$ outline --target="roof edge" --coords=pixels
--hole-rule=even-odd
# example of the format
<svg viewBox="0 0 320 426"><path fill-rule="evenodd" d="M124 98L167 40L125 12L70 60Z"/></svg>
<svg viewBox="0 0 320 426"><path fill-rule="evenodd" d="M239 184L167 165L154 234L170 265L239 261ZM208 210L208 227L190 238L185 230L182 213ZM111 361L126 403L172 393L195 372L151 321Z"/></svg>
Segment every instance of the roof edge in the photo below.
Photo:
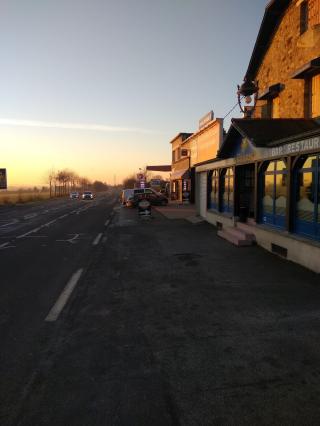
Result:
<svg viewBox="0 0 320 426"><path fill-rule="evenodd" d="M268 49L278 27L285 12L289 6L292 0L270 0L266 7L265 11L258 34L252 53L247 70L244 78L251 81L255 79L257 73L263 59Z"/></svg>

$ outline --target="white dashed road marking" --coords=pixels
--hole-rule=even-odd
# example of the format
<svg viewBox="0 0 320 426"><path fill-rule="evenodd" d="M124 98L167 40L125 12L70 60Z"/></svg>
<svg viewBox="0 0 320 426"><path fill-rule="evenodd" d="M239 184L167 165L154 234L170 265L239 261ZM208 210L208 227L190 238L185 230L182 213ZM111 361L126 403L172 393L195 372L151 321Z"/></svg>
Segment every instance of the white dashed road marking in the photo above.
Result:
<svg viewBox="0 0 320 426"><path fill-rule="evenodd" d="M105 223L106 228L109 224L110 222L109 218Z"/></svg>
<svg viewBox="0 0 320 426"><path fill-rule="evenodd" d="M58 219L53 219L55 220L52 220L49 222L41 226L43 227L47 227L56 222L57 220Z"/></svg>
<svg viewBox="0 0 320 426"><path fill-rule="evenodd" d="M27 233L21 235L16 237L18 239L23 238L33 233L34 233L38 232L41 228L42 227L37 227L39 228L36 228L27 232Z"/></svg>
<svg viewBox="0 0 320 426"><path fill-rule="evenodd" d="M70 235L74 235L73 237L65 240L55 240L58 242L68 242L72 244L73 244L77 243L78 237L79 239L80 234L68 234Z"/></svg>
<svg viewBox="0 0 320 426"><path fill-rule="evenodd" d="M28 214L23 217L25 220L33 218L37 216L39 214L35 213L32 213Z"/></svg>
<svg viewBox="0 0 320 426"><path fill-rule="evenodd" d="M68 214L65 214L61 216L60 215L58 219L62 219L68 216Z"/></svg>
<svg viewBox="0 0 320 426"><path fill-rule="evenodd" d="M92 244L94 245L98 245L103 234L101 233L99 233L95 239Z"/></svg>
<svg viewBox="0 0 320 426"><path fill-rule="evenodd" d="M82 274L84 269L80 268L77 272L74 273L68 282L66 286L60 295L58 299L54 305L45 319L45 321L50 322L52 322L56 321L63 309L72 293Z"/></svg>

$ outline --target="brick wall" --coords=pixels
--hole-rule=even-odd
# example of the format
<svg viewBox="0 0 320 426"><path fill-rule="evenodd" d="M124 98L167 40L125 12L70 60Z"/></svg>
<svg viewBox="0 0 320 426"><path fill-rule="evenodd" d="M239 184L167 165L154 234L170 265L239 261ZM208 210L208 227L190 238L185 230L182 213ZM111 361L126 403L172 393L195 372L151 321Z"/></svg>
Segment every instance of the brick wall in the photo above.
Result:
<svg viewBox="0 0 320 426"><path fill-rule="evenodd" d="M303 118L305 113L305 104L304 97L305 85L303 80L295 80L291 78L292 74L306 63L315 58L320 56L320 30L319 19L320 8L319 6L320 0L309 0L309 30L300 36L300 8L294 0L289 7L278 29L266 54L256 77L259 83L259 88L261 92L273 84L281 83L285 85L285 89L279 94L280 102L279 108L280 114L280 118ZM262 107L267 101L258 101L257 107L254 115L255 119L261 117Z"/></svg>

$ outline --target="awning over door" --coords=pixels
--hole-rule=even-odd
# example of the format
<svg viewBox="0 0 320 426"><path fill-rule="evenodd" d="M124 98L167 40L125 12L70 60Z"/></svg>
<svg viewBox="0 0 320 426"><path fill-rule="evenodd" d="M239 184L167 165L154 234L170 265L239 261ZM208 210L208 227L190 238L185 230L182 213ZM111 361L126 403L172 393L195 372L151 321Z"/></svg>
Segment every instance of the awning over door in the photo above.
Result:
<svg viewBox="0 0 320 426"><path fill-rule="evenodd" d="M171 173L171 180L185 179L189 179L190 178L190 174L189 169L183 169Z"/></svg>

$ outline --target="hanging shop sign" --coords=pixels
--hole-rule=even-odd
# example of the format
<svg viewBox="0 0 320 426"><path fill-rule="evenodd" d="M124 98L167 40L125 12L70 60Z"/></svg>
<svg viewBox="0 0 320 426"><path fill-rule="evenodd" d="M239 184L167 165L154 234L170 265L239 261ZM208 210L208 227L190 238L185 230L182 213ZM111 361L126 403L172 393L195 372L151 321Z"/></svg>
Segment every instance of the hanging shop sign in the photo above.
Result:
<svg viewBox="0 0 320 426"><path fill-rule="evenodd" d="M0 171L0 189L7 189L7 173L5 168L1 168Z"/></svg>

